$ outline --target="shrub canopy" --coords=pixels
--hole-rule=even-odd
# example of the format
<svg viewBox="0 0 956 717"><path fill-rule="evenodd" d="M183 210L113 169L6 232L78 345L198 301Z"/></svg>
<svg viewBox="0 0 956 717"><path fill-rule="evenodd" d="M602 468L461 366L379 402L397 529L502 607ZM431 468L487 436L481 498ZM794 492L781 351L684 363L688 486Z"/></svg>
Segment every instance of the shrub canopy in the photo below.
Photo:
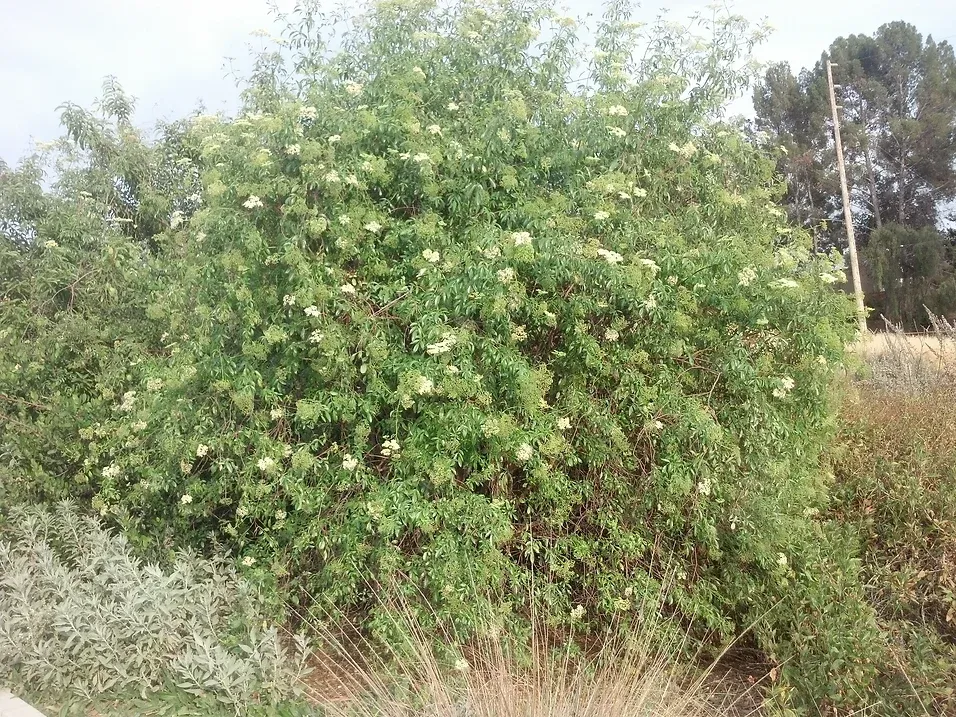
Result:
<svg viewBox="0 0 956 717"><path fill-rule="evenodd" d="M143 547L224 540L250 569L321 601L327 610L362 608L372 602L370 580L422 593L441 617L471 629L488 608L505 621L532 594L556 621L594 627L629 618L642 595L664 589L674 614L709 630L731 635L779 598L801 570L800 541L815 541L813 510L824 494L817 457L832 421L826 386L853 327L850 303L829 288L841 269L832 258L811 255L807 237L787 227L773 202L781 191L771 163L718 116L750 76L746 52L756 39L735 16L705 24L706 41L667 24L643 32L617 2L590 31L536 3L384 3L355 16L342 32L321 33L321 16L307 10L277 50L260 55L237 118L203 115L163 127L159 141L148 143L130 126L118 88L99 116L70 107L57 185L46 193L32 164L3 174L0 322L0 478L8 498L82 496Z"/></svg>

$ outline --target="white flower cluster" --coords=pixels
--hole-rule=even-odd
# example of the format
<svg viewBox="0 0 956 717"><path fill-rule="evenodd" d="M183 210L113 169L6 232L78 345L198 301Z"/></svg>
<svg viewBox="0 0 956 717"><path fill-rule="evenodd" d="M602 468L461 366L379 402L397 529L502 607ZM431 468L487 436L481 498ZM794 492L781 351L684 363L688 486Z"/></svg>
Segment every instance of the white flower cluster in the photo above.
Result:
<svg viewBox="0 0 956 717"><path fill-rule="evenodd" d="M638 261L646 267L655 275L660 271L660 267L656 263L654 260L647 258L643 258Z"/></svg>
<svg viewBox="0 0 956 717"><path fill-rule="evenodd" d="M744 287L750 286L757 277L757 273L753 267L747 267L738 272L738 285Z"/></svg>
<svg viewBox="0 0 956 717"><path fill-rule="evenodd" d="M256 558L252 556L245 556L242 560L242 565L246 567L250 567L254 566L256 562Z"/></svg>
<svg viewBox="0 0 956 717"><path fill-rule="evenodd" d="M290 144L285 147L284 152L289 156L296 156L300 155L301 151L301 146L298 144Z"/></svg>
<svg viewBox="0 0 956 717"><path fill-rule="evenodd" d="M303 310L306 316L313 317L317 317L320 315L320 311L316 305L310 305Z"/></svg>
<svg viewBox="0 0 956 717"><path fill-rule="evenodd" d="M515 279L515 273L514 269L510 267L505 267L507 268L502 269L497 272L497 276L502 283L509 283Z"/></svg>
<svg viewBox="0 0 956 717"><path fill-rule="evenodd" d="M613 105L608 107L606 111L607 115L612 116L618 116L623 117L628 115L628 110L624 106L618 105Z"/></svg>
<svg viewBox="0 0 956 717"><path fill-rule="evenodd" d="M400 456L400 445L395 439L386 439L382 445L382 456L397 458Z"/></svg>
<svg viewBox="0 0 956 717"><path fill-rule="evenodd" d="M529 232L522 231L520 232L515 232L511 234L511 238L515 246L527 246L532 244L532 238Z"/></svg>
<svg viewBox="0 0 956 717"><path fill-rule="evenodd" d="M186 493L181 496L180 500L181 504L186 505L193 503L193 498L190 494Z"/></svg>
<svg viewBox="0 0 956 717"><path fill-rule="evenodd" d="M583 605L579 604L571 610L570 615L572 621L579 622L585 617L586 611Z"/></svg>
<svg viewBox="0 0 956 717"><path fill-rule="evenodd" d="M254 195L250 195L247 199L243 204L244 207L248 209L260 208L264 205L261 200L258 196Z"/></svg>
<svg viewBox="0 0 956 717"><path fill-rule="evenodd" d="M57 242L56 241L51 239L52 240L46 240L44 243L44 247L50 249L55 248L59 246Z"/></svg>
<svg viewBox="0 0 956 717"><path fill-rule="evenodd" d="M345 89L348 94L353 97L362 94L365 86L361 83L351 81L345 84Z"/></svg>
<svg viewBox="0 0 956 717"><path fill-rule="evenodd" d="M364 225L364 229L374 234L378 234L383 228L381 224L377 222L373 221Z"/></svg>
<svg viewBox="0 0 956 717"><path fill-rule="evenodd" d="M318 344L322 342L325 338L325 334L319 330L315 330L309 335L308 341L313 344Z"/></svg>
<svg viewBox="0 0 956 717"><path fill-rule="evenodd" d="M342 465L345 470L350 472L355 470L358 465L358 460L350 454L345 454L343 457Z"/></svg>
<svg viewBox="0 0 956 717"><path fill-rule="evenodd" d="M619 332L614 329L610 328L605 331L604 336L606 340L610 342L614 342L618 341L619 337Z"/></svg>
<svg viewBox="0 0 956 717"><path fill-rule="evenodd" d="M614 126L609 126L606 127L608 134L614 137L618 138L622 138L626 136L626 132L624 129Z"/></svg>
<svg viewBox="0 0 956 717"><path fill-rule="evenodd" d="M419 376L417 382L416 390L419 395L426 395L432 393L434 389L434 383L430 378L423 376Z"/></svg>
<svg viewBox="0 0 956 717"><path fill-rule="evenodd" d="M422 256L427 262L432 263L436 263L440 261L440 252L430 249L426 249L422 251Z"/></svg>
<svg viewBox="0 0 956 717"><path fill-rule="evenodd" d="M777 387L773 389L773 396L780 399L785 398L794 387L795 383L791 377L787 376L784 376L779 379Z"/></svg>
<svg viewBox="0 0 956 717"><path fill-rule="evenodd" d="M122 412L128 413L132 411L134 407L136 396L136 391L129 391L124 394L119 409Z"/></svg>
<svg viewBox="0 0 956 717"><path fill-rule="evenodd" d="M569 429L571 424L570 418L566 417L560 417L557 422L557 428L563 431Z"/></svg>
<svg viewBox="0 0 956 717"><path fill-rule="evenodd" d="M450 332L446 332L440 341L427 345L426 350L426 354L433 356L449 352L454 347L457 342L457 337Z"/></svg>
<svg viewBox="0 0 956 717"><path fill-rule="evenodd" d="M776 280L775 285L779 288L790 289L794 289L799 288L799 283L793 279L785 278L780 279Z"/></svg>
<svg viewBox="0 0 956 717"><path fill-rule="evenodd" d="M196 449L196 456L200 458L207 456L209 451L209 446L205 444L199 444Z"/></svg>
<svg viewBox="0 0 956 717"><path fill-rule="evenodd" d="M669 149L685 158L691 158L697 151L697 147L691 142L689 141L683 145L681 147L672 141L668 146Z"/></svg>
<svg viewBox="0 0 956 717"><path fill-rule="evenodd" d="M102 476L105 478L116 478L123 472L120 466L112 462L110 465L102 469Z"/></svg>
<svg viewBox="0 0 956 717"><path fill-rule="evenodd" d="M300 120L309 121L313 121L317 119L317 108L310 106L301 108L299 114Z"/></svg>
<svg viewBox="0 0 956 717"><path fill-rule="evenodd" d="M623 262L624 258L622 255L614 251L603 248L599 248L597 251L598 256L602 258L609 264L617 264Z"/></svg>
<svg viewBox="0 0 956 717"><path fill-rule="evenodd" d="M523 462L527 462L533 457L534 453L532 446L527 443L522 443L517 449L515 454L518 461Z"/></svg>
<svg viewBox="0 0 956 717"><path fill-rule="evenodd" d="M428 132L433 135L441 135L442 131L440 126L436 124L432 124L427 127Z"/></svg>
<svg viewBox="0 0 956 717"><path fill-rule="evenodd" d="M356 288L351 282L343 284L340 288L340 292L347 295L354 295L358 292Z"/></svg>
<svg viewBox="0 0 956 717"><path fill-rule="evenodd" d="M257 466L260 471L267 473L272 471L276 466L276 462L273 458L269 457L263 457L257 461Z"/></svg>
<svg viewBox="0 0 956 717"><path fill-rule="evenodd" d="M599 211L594 214L594 219L599 222L608 219L611 215L606 211Z"/></svg>
<svg viewBox="0 0 956 717"><path fill-rule="evenodd" d="M156 378L149 378L146 383L147 391L152 392L156 392L160 391L163 387L163 383L162 379Z"/></svg>
<svg viewBox="0 0 956 717"><path fill-rule="evenodd" d="M282 300L283 306L290 307L295 305L296 299L295 295L291 294L284 295Z"/></svg>
<svg viewBox="0 0 956 717"><path fill-rule="evenodd" d="M277 407L270 410L270 418L273 420L278 420L282 418L285 414L284 409L280 407Z"/></svg>

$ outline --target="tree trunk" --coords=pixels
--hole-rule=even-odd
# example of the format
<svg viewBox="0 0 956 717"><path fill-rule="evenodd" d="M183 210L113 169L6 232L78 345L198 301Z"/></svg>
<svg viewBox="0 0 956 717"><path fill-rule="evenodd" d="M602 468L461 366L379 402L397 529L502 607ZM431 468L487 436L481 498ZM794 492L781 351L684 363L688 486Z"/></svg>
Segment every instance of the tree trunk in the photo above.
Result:
<svg viewBox="0 0 956 717"><path fill-rule="evenodd" d="M876 227L879 230L882 226L882 222L872 163L869 150L869 142L867 128L867 117L865 103L861 103L862 135L863 139L862 146L867 174Z"/></svg>
<svg viewBox="0 0 956 717"><path fill-rule="evenodd" d="M898 179L899 189L899 203L898 222L901 226L905 226L905 202L906 170L906 150L901 138L896 141L900 149L900 166ZM905 96L903 92L902 80L898 78L898 92L900 131L902 134L904 116Z"/></svg>
<svg viewBox="0 0 956 717"><path fill-rule="evenodd" d="M875 181L874 173L868 146L868 141L864 140L863 150L866 168L868 176L868 180L876 227L879 230L882 226L882 222L879 203Z"/></svg>
<svg viewBox="0 0 956 717"><path fill-rule="evenodd" d="M898 222L901 226L905 226L905 174L906 168L905 155L905 151L901 151L900 171L898 179L899 191L899 201Z"/></svg>

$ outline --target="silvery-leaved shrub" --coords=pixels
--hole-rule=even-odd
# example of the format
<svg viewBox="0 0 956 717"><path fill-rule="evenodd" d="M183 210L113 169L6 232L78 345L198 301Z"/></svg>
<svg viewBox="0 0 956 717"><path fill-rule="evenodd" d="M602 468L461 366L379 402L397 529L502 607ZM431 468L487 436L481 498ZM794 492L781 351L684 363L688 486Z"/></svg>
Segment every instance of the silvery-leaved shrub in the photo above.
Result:
<svg viewBox="0 0 956 717"><path fill-rule="evenodd" d="M0 524L0 676L46 697L65 695L91 699L105 693L132 691L144 693L177 687L197 695L208 694L240 710L255 702L288 698L298 691L301 677L306 673L307 644L302 637L289 638L265 620L255 592L236 573L230 560L199 558L183 551L166 570L136 559L123 536L108 531L95 519L78 514L75 506L64 502L52 510L41 508L13 508Z"/></svg>
<svg viewBox="0 0 956 717"><path fill-rule="evenodd" d="M554 14L545 3L379 2L337 26L310 12L256 62L239 116L202 115L166 128L157 146L142 142L116 112L93 134L110 152L95 153L48 199L24 169L10 175L8 201L23 218L5 248L3 271L12 276L1 313L0 381L6 489L19 495L77 495L121 526L138 547L225 540L249 571L330 612L367 610L382 585L427 598L435 616L467 631L486 624L488 610L507 623L531 595L555 620L583 631L638 620L637 601L669 573L668 610L703 632L731 636L784 597L814 566L803 561L803 544L819 545L814 515L827 484L817 462L833 421L827 387L853 329L849 303L831 287L840 280L840 261L812 254L810 238L788 226L773 202L781 191L771 162L719 116L753 69L745 53L757 38L738 17L716 17L705 41L667 23L644 30L631 22L627 3L613 2L593 29ZM775 655L794 618L784 604L755 639ZM162 205L169 214L163 229L141 238L140 214ZM84 207L78 220L63 207Z"/></svg>

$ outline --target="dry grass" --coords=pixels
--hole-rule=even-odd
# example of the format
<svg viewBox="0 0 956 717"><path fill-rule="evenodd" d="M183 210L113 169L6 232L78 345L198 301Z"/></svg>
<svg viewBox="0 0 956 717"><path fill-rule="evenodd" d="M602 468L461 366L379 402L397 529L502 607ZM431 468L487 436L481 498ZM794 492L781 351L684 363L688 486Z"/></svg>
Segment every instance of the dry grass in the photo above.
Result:
<svg viewBox="0 0 956 717"><path fill-rule="evenodd" d="M932 329L922 333L905 333L902 328L884 319L886 326L885 331L865 335L851 350L867 366L869 374L866 382L886 390L908 392L936 392L944 385L956 385L956 328L943 317L937 317L930 312Z"/></svg>
<svg viewBox="0 0 956 717"><path fill-rule="evenodd" d="M956 639L956 459L956 385L942 385L930 392L904 394L862 385L850 395L843 408L844 429L842 440L844 448L837 466L845 521L860 521L860 533L872 555L877 555L884 593L893 593L892 614L905 614Z"/></svg>
<svg viewBox="0 0 956 717"><path fill-rule="evenodd" d="M851 348L861 358L868 361L877 360L889 353L898 353L913 357L921 362L933 367L952 366L956 361L956 344L944 337L929 332L914 334L897 334L893 332L881 332L868 334Z"/></svg>
<svg viewBox="0 0 956 717"><path fill-rule="evenodd" d="M884 683L896 679L899 703L908 707L897 709L893 714L956 714L956 593L956 410L956 382L938 380L917 390L903 391L865 383L852 388L843 407L840 437L835 455L832 517L855 528L861 544L862 568L869 600L877 614L882 629L890 636L890 649L899 671L895 676L884 676Z"/></svg>
<svg viewBox="0 0 956 717"><path fill-rule="evenodd" d="M714 669L679 670L673 653L660 647L657 630L652 624L625 639L612 635L582 651L569 640L556 640L548 630L534 631L528 648L516 650L513 640L491 631L464 647L439 649L409 609L398 605L392 612L403 641L390 647L374 644L352 632L348 639L313 624L314 631L321 636L324 650L315 654L316 672L304 687L308 697L331 717L710 717L721 715L748 715L757 713L756 686L744 687L732 677L717 677Z"/></svg>

